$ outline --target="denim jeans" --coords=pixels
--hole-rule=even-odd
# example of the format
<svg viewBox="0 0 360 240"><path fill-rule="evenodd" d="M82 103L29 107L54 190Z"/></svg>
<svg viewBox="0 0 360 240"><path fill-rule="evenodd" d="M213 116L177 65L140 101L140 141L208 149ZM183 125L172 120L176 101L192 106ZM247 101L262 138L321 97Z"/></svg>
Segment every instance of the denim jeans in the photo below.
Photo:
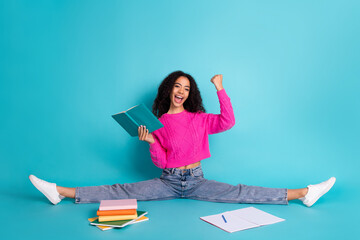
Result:
<svg viewBox="0 0 360 240"><path fill-rule="evenodd" d="M91 203L100 202L100 200L121 199L125 199L132 198L140 201L159 200L165 200L179 198L184 198L207 201L230 203L254 203L277 204L287 204L287 189L283 188L269 188L239 184L235 186L233 185L205 179L200 165L194 168L183 170L175 168L164 169L161 177L141 182L98 186L80 187L76 188L75 203Z"/></svg>

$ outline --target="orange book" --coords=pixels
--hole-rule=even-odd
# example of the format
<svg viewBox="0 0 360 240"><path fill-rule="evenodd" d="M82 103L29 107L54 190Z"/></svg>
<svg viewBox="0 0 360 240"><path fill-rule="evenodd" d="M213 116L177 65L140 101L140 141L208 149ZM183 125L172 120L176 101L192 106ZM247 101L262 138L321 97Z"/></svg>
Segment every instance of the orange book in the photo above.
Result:
<svg viewBox="0 0 360 240"><path fill-rule="evenodd" d="M132 215L136 214L136 209L125 209L123 210L106 210L102 211L98 210L97 213L98 216L104 216L121 215Z"/></svg>

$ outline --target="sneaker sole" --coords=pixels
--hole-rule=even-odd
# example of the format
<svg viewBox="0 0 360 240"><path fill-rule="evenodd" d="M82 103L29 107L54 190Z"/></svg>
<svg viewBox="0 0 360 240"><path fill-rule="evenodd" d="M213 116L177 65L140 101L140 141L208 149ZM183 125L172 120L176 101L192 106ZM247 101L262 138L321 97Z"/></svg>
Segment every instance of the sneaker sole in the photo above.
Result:
<svg viewBox="0 0 360 240"><path fill-rule="evenodd" d="M36 184L36 179L32 179L35 177L36 178L34 175L30 175L29 178L31 182L41 193L45 195L50 202L55 205L60 202L58 201L57 201L53 199L47 194L46 193L43 189Z"/></svg>
<svg viewBox="0 0 360 240"><path fill-rule="evenodd" d="M320 194L310 202L311 203L305 204L309 207L310 207L321 197L325 194L332 188L336 181L336 178L329 178L334 180L333 181L333 182L328 185L321 193L322 194Z"/></svg>

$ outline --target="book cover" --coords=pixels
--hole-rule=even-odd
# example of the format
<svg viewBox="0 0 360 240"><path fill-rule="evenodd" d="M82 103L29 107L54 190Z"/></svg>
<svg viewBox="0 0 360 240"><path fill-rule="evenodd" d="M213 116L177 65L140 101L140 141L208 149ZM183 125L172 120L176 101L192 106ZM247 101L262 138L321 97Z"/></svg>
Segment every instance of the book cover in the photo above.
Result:
<svg viewBox="0 0 360 240"><path fill-rule="evenodd" d="M147 214L147 212L145 211L137 211L138 217L137 219L129 220L110 221L108 222L99 222L98 219L97 219L90 223L92 225L113 227L117 228L121 228L126 226L130 224L133 224L136 220L141 218L143 216Z"/></svg>
<svg viewBox="0 0 360 240"><path fill-rule="evenodd" d="M98 219L99 222L113 221L122 220L127 220L136 219L138 217L136 212L135 214L129 215L121 215L105 216L99 216Z"/></svg>
<svg viewBox="0 0 360 240"><path fill-rule="evenodd" d="M140 104L140 105L135 106L125 111L112 115L113 118L132 136L138 136L138 128L140 125L144 125L148 129L150 133L158 129L163 127L163 125L156 117L144 104Z"/></svg>
<svg viewBox="0 0 360 240"><path fill-rule="evenodd" d="M135 199L123 199L119 200L101 200L99 209L100 211L109 210L116 210L133 209L137 209L137 200Z"/></svg>
<svg viewBox="0 0 360 240"><path fill-rule="evenodd" d="M104 226L96 225L97 228L103 231L113 229L112 227ZM92 218L88 218L88 220L90 223L98 219L98 217L94 217Z"/></svg>
<svg viewBox="0 0 360 240"><path fill-rule="evenodd" d="M108 210L102 211L98 210L97 213L98 216L105 216L122 215L131 215L136 214L136 209L125 209L123 210Z"/></svg>
<svg viewBox="0 0 360 240"><path fill-rule="evenodd" d="M141 217L137 219L133 222L128 225L139 223L144 221L148 221L149 219L148 217L144 216ZM98 228L103 231L113 229L113 227L106 226L96 225L94 225ZM89 218L88 220L90 223L98 219L98 217L92 217L94 218Z"/></svg>

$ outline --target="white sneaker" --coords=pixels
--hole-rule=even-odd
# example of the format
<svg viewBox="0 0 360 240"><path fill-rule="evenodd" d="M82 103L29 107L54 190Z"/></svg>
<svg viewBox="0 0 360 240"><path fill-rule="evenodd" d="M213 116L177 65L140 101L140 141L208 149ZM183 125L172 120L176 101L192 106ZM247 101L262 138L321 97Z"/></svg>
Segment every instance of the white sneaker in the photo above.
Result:
<svg viewBox="0 0 360 240"><path fill-rule="evenodd" d="M33 185L42 193L46 196L51 203L55 205L59 203L65 197L60 195L57 190L56 188L56 184L54 183L50 183L40 179L33 175L30 175L29 178Z"/></svg>
<svg viewBox="0 0 360 240"><path fill-rule="evenodd" d="M317 200L331 189L334 184L336 180L336 178L335 177L331 177L331 178L324 182L314 185L309 185L308 188L308 192L305 197L299 199L306 205L306 206L311 207Z"/></svg>

